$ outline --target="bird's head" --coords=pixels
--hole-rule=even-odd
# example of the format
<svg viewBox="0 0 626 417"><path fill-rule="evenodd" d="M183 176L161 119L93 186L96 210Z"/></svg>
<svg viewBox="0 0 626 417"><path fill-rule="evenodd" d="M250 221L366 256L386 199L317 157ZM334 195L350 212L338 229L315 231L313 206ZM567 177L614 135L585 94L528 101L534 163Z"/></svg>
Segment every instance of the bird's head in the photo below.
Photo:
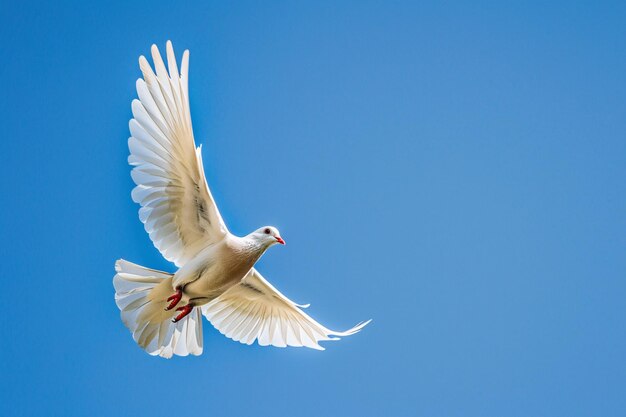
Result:
<svg viewBox="0 0 626 417"><path fill-rule="evenodd" d="M277 243L283 244L284 246L285 242L280 235L279 231L275 227L269 226L265 226L258 229L252 234L254 237L256 239L269 247Z"/></svg>

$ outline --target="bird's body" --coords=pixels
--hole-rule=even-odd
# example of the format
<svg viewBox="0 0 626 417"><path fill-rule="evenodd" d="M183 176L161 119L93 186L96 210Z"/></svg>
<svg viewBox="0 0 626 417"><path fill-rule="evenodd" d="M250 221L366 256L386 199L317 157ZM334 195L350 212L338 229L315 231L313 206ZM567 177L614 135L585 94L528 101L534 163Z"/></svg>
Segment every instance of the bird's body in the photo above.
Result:
<svg viewBox="0 0 626 417"><path fill-rule="evenodd" d="M196 306L203 305L214 299L239 282L252 268L256 262L263 254L267 250L268 246L262 244L249 237L239 237L228 233L224 239L205 248L176 272L172 284L174 288L179 286L183 286L183 297L181 301L185 303L192 299Z"/></svg>
<svg viewBox="0 0 626 417"><path fill-rule="evenodd" d="M136 82L139 99L132 102L133 118L130 122L129 163L135 167L130 174L137 185L132 192L133 200L140 204L139 216L157 249L179 268L174 274L150 269L122 260L117 260L114 281L116 303L121 311L122 320L131 331L138 344L151 354L169 358L173 355L201 354L202 350L202 314L221 332L232 339L251 345L256 339L260 345L299 346L322 349L318 342L356 333L369 322L362 323L345 332L329 330L315 321L301 310L304 306L293 303L262 277L253 266L270 246L285 243L276 228L267 225L241 238L229 233L205 180L200 147L195 147L191 125L188 96L187 75L189 53L185 51L179 73L172 45L167 42L167 70L156 46L151 47L156 74L142 55L139 61L144 77Z"/></svg>

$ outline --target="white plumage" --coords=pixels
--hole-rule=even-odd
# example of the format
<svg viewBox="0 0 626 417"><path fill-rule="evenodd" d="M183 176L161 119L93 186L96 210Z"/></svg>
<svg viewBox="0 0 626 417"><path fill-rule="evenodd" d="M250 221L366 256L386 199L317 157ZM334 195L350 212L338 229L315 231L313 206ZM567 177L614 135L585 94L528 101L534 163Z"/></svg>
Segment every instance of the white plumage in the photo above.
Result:
<svg viewBox="0 0 626 417"><path fill-rule="evenodd" d="M316 349L324 350L317 342L327 340L336 340L340 336L346 336L356 333L368 323L362 323L345 332L337 332L326 328L314 320L300 309L308 306L299 306L280 293L253 268L244 278L240 284L232 287L221 296L202 307L203 314L222 334L236 341L250 345L257 339L260 346L272 345L277 347L294 346L298 347L303 346Z"/></svg>
<svg viewBox="0 0 626 417"><path fill-rule="evenodd" d="M201 315L198 309L182 320L175 324L168 320L172 315L164 315L164 320L151 323L141 319L150 303L146 303L149 292L160 283L171 279L172 274L146 268L120 259L116 264L116 275L113 282L116 292L115 299L120 310L123 323L132 331L134 340L144 347L149 354L170 357L174 354L185 356L189 354L198 355L202 353L202 334ZM171 286L166 289L171 293Z"/></svg>
<svg viewBox="0 0 626 417"><path fill-rule="evenodd" d="M224 335L242 343L279 346L303 346L323 350L319 342L353 334L362 329L369 321L342 332L327 329L301 310L306 307L295 304L273 287L253 266L269 247L284 242L276 228L267 225L243 237L233 236L227 229L212 196L204 175L200 147L196 148L193 136L188 96L188 51L184 52L179 73L172 45L167 41L167 70L156 46L151 47L156 74L142 55L139 60L143 78L136 81L139 99L132 102L133 117L130 122L129 163L134 166L131 175L136 185L132 192L132 199L141 205L139 216L155 246L166 259L174 263L180 269L174 274L153 270L122 260L117 261L114 282L116 302L121 311L122 322L131 330L134 340L150 354L165 357L202 354L202 333L201 312Z"/></svg>

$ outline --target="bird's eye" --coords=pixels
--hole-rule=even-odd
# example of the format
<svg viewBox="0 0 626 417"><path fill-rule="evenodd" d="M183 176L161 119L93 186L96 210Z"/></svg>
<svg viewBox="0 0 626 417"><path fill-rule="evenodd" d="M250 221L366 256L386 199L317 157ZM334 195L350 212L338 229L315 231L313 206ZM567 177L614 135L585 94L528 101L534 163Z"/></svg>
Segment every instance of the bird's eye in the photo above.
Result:
<svg viewBox="0 0 626 417"><path fill-rule="evenodd" d="M270 232L271 232L269 228L266 228L264 231L265 234L270 234Z"/></svg>

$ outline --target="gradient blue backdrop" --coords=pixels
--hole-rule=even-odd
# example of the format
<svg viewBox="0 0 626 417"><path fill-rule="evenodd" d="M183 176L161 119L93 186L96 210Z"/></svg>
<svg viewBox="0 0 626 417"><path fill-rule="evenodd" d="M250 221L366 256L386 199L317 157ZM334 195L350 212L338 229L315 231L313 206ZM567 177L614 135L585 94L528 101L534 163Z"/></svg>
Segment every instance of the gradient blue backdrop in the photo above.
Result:
<svg viewBox="0 0 626 417"><path fill-rule="evenodd" d="M1 226L0 415L119 416L326 416L626 416L626 7L624 2L484 2L480 8L463 2L166 2L76 2L4 2L0 5L2 150L0 154ZM327 351L248 347L224 338L206 322L203 356L165 360L149 356L137 347L120 321L111 283L114 261L121 257L150 267L172 270L150 243L132 202L126 142L139 54L147 54L152 43L162 46L171 38L177 51L191 49L190 90L196 140L204 145L204 163L212 190L231 230L242 235L265 223L278 226L289 245L269 250L259 268L282 291L298 302L312 302L311 315L339 330L371 317L375 321L360 334L327 346Z"/></svg>

